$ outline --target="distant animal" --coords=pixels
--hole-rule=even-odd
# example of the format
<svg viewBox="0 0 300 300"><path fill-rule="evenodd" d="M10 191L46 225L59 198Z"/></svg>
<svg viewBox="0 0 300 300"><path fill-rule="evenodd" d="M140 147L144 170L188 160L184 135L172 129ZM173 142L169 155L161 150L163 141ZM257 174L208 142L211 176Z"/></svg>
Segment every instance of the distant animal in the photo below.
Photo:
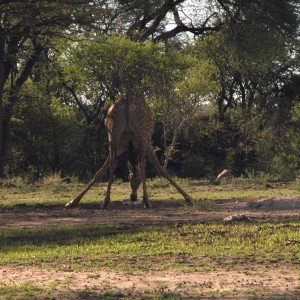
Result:
<svg viewBox="0 0 300 300"><path fill-rule="evenodd" d="M223 178L231 178L233 177L232 172L228 169L224 169L223 171L219 173L215 181L217 183Z"/></svg>
<svg viewBox="0 0 300 300"><path fill-rule="evenodd" d="M105 125L108 131L109 149L109 155L106 160L101 169L96 173L94 177L77 197L70 202L66 204L66 208L76 206L89 189L104 176L109 168L109 175L106 195L101 208L107 208L110 202L111 187L113 180L117 157L126 151L129 151L129 162L131 166L129 176L131 187L131 200L137 200L137 191L141 183L143 188L143 203L145 208L151 207L147 190L145 172L146 158L155 167L157 171L171 183L182 195L188 205L192 205L192 198L177 184L164 167L162 167L157 158L151 142L153 123L151 111L143 96L138 96L134 93L127 93L117 101L109 108L105 121Z"/></svg>

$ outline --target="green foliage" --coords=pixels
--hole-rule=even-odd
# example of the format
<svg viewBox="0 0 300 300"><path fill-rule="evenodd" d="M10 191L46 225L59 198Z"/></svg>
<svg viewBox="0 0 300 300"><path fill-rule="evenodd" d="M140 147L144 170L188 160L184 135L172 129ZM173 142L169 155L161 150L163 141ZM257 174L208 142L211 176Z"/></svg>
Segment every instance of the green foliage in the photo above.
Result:
<svg viewBox="0 0 300 300"><path fill-rule="evenodd" d="M70 75L74 73L78 75L78 70L84 70L84 73L80 73L78 79L84 78L90 80L92 79L103 91L108 90L109 92L108 96L114 97L126 90L140 89L142 91L154 90L153 85L160 83L168 73L167 67L171 64L163 54L163 49L161 45L149 42L143 43L131 40L123 36L113 36L111 37L98 37L91 41L82 40L75 44L71 45L67 52L62 57L66 64L63 71Z"/></svg>
<svg viewBox="0 0 300 300"><path fill-rule="evenodd" d="M42 90L38 91L38 87L28 83L22 93L23 100L17 108L18 110L13 119L13 141L12 154L17 162L26 161L25 170L36 174L43 173L60 171L64 164L67 165L76 157L76 152L83 138L83 129L81 125L77 120L75 110L70 106L63 105L58 98L47 95ZM18 167L18 165L11 165L11 168Z"/></svg>
<svg viewBox="0 0 300 300"><path fill-rule="evenodd" d="M76 10L74 5L63 1L63 10L57 11L57 2L31 3L24 7L10 1L2 5L5 14L8 8L16 13L9 16L13 22L3 23L7 48L12 50L5 69L12 75L4 80L5 87L1 94L9 116L11 151L4 155L8 159L7 174L31 173L34 177L53 172L71 176L90 177L103 162L107 152L106 133L102 123L108 105L128 90L146 97L154 114L155 123L154 142L165 165L173 168L176 173L190 177L213 176L224 167L231 168L235 174L271 174L287 181L298 174L299 164L298 142L299 132L299 76L296 71L299 67L298 45L295 41L298 21L295 1L274 1L213 1L205 8L211 17L204 22L191 20L193 26L179 26L180 16L176 16L176 8L170 6L161 11L164 2L156 2L147 10L152 12L151 17L137 2L135 7L128 7L124 13L124 3L97 7L93 1L88 3L79 1L83 10ZM174 36L183 29L190 30L200 35L193 41L176 39L163 43L156 40ZM162 19L171 10L177 27L169 32ZM9 39L11 32L23 40L19 48L13 48L14 39ZM195 24L203 24L209 28L204 36L196 30ZM19 29L23 26L34 29L30 35ZM150 23L159 15L158 23ZM20 25L9 29L14 22ZM156 43L146 39L152 36ZM91 24L97 27L87 30Z"/></svg>
<svg viewBox="0 0 300 300"><path fill-rule="evenodd" d="M100 17L99 12L103 9L95 6L93 1L86 2L85 0L77 1L76 5L67 1L43 1L23 3L21 2L8 0L0 3L1 27L0 56L1 57L0 88L0 177L4 176L4 168L8 159L9 153L9 146L11 130L10 124L14 114L15 106L22 101L19 94L26 81L33 77L34 67L40 65L47 65L48 59L40 60L47 55L53 41L57 36L66 37L70 31L75 27L77 28L84 23L86 27L90 25L95 21L95 16ZM93 14L89 13L93 8Z"/></svg>

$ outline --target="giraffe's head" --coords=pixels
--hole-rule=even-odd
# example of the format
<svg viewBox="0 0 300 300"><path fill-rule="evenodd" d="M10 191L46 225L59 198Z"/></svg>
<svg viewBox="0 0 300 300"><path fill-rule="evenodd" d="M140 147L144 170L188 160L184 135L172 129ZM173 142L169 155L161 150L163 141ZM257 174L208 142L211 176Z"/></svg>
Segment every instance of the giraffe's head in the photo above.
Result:
<svg viewBox="0 0 300 300"><path fill-rule="evenodd" d="M141 176L141 171L139 166L135 166L134 171L131 169L130 168L129 175L129 179L132 191L136 192L138 189L142 181Z"/></svg>

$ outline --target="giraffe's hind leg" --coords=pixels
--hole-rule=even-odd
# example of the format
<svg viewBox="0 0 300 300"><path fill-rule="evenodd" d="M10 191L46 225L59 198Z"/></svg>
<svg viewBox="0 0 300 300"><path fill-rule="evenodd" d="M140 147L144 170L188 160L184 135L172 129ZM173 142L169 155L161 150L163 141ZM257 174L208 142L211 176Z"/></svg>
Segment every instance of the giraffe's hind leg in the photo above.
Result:
<svg viewBox="0 0 300 300"><path fill-rule="evenodd" d="M150 163L152 163L159 173L171 183L178 191L184 198L187 204L191 206L193 205L191 196L188 195L175 181L170 175L166 169L162 167L157 158L156 155L152 146L149 146L147 150L147 157Z"/></svg>
<svg viewBox="0 0 300 300"><path fill-rule="evenodd" d="M110 165L110 158L108 157L100 170L99 169L93 178L89 183L82 191L78 196L64 206L67 208L75 207L79 202L81 199L93 185L97 182L104 176Z"/></svg>

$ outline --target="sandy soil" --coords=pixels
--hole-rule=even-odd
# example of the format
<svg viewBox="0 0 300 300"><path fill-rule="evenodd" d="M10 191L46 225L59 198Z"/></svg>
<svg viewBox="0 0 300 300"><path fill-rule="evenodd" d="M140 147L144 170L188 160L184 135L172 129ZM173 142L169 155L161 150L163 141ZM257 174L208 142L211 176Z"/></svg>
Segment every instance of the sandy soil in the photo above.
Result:
<svg viewBox="0 0 300 300"><path fill-rule="evenodd" d="M135 273L99 270L95 272L55 270L47 270L30 267L0 267L0 284L20 284L32 280L40 286L52 289L50 298L65 299L65 292L71 299L79 299L84 291L89 291L89 296L95 295L95 299L109 290L115 297L136 298L147 298L148 293L173 293L180 294L183 298L206 299L222 297L222 299L247 299L251 296L259 295L257 299L300 299L300 269L279 265L266 266L262 265L248 267L240 272L220 269L206 273L182 272L177 271L161 272L146 271ZM146 210L139 206L125 206L120 202L112 202L109 210L101 210L98 204L82 204L76 209L66 209L61 206L46 207L39 204L33 208L25 205L17 206L12 209L0 211L0 228L20 226L24 227L45 226L53 226L67 224L107 223L124 224L128 223L136 225L181 223L185 222L196 223L221 221L230 215L245 214L253 222L300 220L300 197L291 197L283 199L265 199L253 202L241 200L217 200L215 211L189 211L184 209L184 203L180 201L153 201L153 209Z"/></svg>
<svg viewBox="0 0 300 300"><path fill-rule="evenodd" d="M120 271L109 272L100 270L95 272L73 271L69 272L57 270L43 270L34 268L15 267L0 269L0 280L6 284L19 284L30 281L38 283L40 287L48 289L52 287L51 297L56 296L57 299L65 299L66 292L62 293L63 290L68 291L68 297L76 299L82 291L92 290L95 297L105 294L109 291L117 297L123 296L128 299L128 295L134 295L133 298L146 298L150 294L169 293L180 294L182 298L207 299L215 298L230 299L246 299L252 295L259 295L258 299L264 298L269 299L300 299L299 278L295 278L295 270L285 268L284 271L280 268L266 269L256 269L252 271L242 272L223 270L218 270L218 272L198 273L162 272L158 273L148 272L127 274Z"/></svg>

